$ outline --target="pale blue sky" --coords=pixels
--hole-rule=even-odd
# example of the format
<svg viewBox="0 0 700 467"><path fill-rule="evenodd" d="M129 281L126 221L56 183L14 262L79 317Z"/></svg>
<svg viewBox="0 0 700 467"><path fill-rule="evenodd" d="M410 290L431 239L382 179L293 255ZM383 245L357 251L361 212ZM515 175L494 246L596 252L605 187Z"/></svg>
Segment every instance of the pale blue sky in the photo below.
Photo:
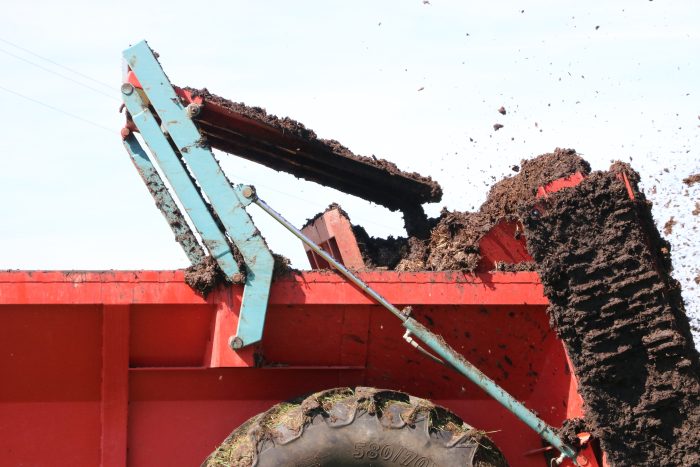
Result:
<svg viewBox="0 0 700 467"><path fill-rule="evenodd" d="M0 96L4 105L0 123L3 150L0 159L0 268L116 269L177 268L188 264L120 144L118 106L122 49L144 38L160 53L163 66L174 83L199 87L303 121L322 137L338 139L359 154L373 154L437 179L445 189L444 202L426 207L434 215L444 205L456 210L478 207L494 179L509 173L510 165L559 146L576 148L598 169L606 169L611 159L630 160L641 171L647 191L657 184L655 213L662 224L671 214L685 223L671 237L677 250L676 265L688 298L698 294L692 279L698 272L698 219L689 214L699 195L697 187L686 191L678 180L700 170L698 150L700 76L700 5L697 1L495 2L420 1L289 2L174 2L26 1L4 5L0 25ZM258 167L233 156L221 155L223 165L232 181L256 184L261 197L298 225L335 200L341 203L355 220L375 235L402 234L400 215L343 194ZM302 246L271 222L256 215L258 225L274 249L305 267ZM79 118L71 117L25 99L29 97ZM505 117L495 112L502 104L509 111ZM496 121L506 126L494 133ZM78 71L91 80L56 65Z"/></svg>

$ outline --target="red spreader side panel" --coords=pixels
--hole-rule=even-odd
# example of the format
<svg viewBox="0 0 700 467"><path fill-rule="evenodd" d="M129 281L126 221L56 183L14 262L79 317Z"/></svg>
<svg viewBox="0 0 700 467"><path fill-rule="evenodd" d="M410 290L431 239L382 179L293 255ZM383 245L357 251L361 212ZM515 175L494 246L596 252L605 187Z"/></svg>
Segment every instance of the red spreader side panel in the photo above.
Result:
<svg viewBox="0 0 700 467"><path fill-rule="evenodd" d="M229 331L234 329L242 288L220 288L204 300L185 286L181 272L0 272L0 465L63 466L197 466L238 424L280 401L332 387L362 385L402 390L449 407L474 426L490 432L513 466L543 467L543 454L525 456L525 452L542 447L538 436L461 376L422 357L400 339L403 331L398 320L333 273L311 272L293 275L274 282L263 343L236 355L224 345ZM548 325L545 299L535 272L483 274L371 272L361 277L396 305L412 305L419 320L438 333L466 357L551 424L558 426L564 418L580 413L580 402L562 345Z"/></svg>

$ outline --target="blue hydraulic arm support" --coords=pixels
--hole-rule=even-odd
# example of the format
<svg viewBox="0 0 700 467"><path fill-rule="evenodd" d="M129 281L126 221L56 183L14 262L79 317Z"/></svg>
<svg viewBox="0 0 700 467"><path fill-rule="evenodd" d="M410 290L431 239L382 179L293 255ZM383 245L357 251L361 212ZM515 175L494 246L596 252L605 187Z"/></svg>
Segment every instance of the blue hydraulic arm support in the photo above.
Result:
<svg viewBox="0 0 700 467"><path fill-rule="evenodd" d="M122 141L140 175L172 230L176 239L180 244L192 264L196 265L202 262L205 257L204 251L197 240L149 157L133 134L130 134Z"/></svg>
<svg viewBox="0 0 700 467"><path fill-rule="evenodd" d="M231 346L235 349L257 342L261 339L272 277L274 262L271 252L245 209L250 202L244 192L247 187L234 187L223 173L210 148L205 142L187 110L180 100L149 46L143 41L123 51L123 55L128 65L135 74L149 102L162 125L160 135L164 138L163 131L167 132L189 170L209 200L226 233L243 256L247 268L246 280L240 312L237 333L231 340ZM147 142L150 137L142 132Z"/></svg>
<svg viewBox="0 0 700 467"><path fill-rule="evenodd" d="M163 133L160 127L137 90L129 84L124 84L122 88L122 96L127 109L130 113L134 123L143 137L155 159L173 188L189 216L202 238L211 255L215 258L222 269L229 277L240 272L231 250L226 240L192 180ZM132 134L133 142L139 143Z"/></svg>

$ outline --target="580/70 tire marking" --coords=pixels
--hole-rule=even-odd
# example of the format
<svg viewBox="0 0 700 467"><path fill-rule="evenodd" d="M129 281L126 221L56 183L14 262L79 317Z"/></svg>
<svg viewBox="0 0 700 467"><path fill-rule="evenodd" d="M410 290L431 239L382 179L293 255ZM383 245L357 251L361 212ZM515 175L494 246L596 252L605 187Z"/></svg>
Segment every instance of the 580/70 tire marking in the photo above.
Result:
<svg viewBox="0 0 700 467"><path fill-rule="evenodd" d="M381 459L386 461L390 461L398 465L406 467L438 467L437 464L427 457L421 456L411 450L401 446L397 447L387 444L382 445L373 442L367 443L359 442L354 444L353 457L356 459L363 459L372 460Z"/></svg>

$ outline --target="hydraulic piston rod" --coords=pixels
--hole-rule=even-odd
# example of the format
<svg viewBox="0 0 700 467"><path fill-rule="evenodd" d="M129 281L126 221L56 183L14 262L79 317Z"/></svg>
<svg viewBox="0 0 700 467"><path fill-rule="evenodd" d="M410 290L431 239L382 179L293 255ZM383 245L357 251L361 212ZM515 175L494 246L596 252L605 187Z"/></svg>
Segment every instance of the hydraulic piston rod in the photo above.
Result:
<svg viewBox="0 0 700 467"><path fill-rule="evenodd" d="M576 451L559 437L550 426L508 393L494 381L465 359L441 339L407 313L402 312L354 274L346 268L263 201L255 195L253 202L281 224L294 235L326 261L341 274L365 293L401 320L405 328L420 339L425 345L439 355L447 365L453 368L481 388L558 450L572 461L577 466Z"/></svg>

